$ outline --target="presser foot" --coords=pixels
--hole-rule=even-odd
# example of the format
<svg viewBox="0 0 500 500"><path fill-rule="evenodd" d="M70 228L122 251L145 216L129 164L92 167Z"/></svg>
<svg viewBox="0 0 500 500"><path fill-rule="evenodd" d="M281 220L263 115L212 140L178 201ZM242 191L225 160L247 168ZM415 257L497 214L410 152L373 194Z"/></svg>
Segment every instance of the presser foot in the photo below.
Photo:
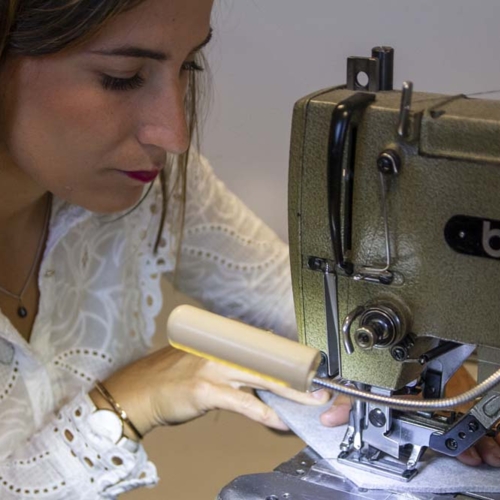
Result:
<svg viewBox="0 0 500 500"><path fill-rule="evenodd" d="M378 450L371 448L368 452L364 451L359 451L355 449L348 451L342 451L337 459L341 463L382 476L387 477L401 481L407 482L414 478L419 473L416 468L409 469L406 464L397 459Z"/></svg>

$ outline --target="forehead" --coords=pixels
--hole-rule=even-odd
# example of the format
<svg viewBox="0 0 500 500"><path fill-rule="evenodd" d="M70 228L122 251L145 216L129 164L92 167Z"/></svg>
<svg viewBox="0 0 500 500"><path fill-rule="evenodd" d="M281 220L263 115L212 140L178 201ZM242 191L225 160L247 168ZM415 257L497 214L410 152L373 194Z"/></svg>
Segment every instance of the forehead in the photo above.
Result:
<svg viewBox="0 0 500 500"><path fill-rule="evenodd" d="M166 44L170 50L177 48L181 49L185 46L191 48L201 42L207 36L210 26L210 18L213 0L145 0L137 6L113 19L90 41L88 45L103 48L117 44L144 44L151 48L164 48Z"/></svg>

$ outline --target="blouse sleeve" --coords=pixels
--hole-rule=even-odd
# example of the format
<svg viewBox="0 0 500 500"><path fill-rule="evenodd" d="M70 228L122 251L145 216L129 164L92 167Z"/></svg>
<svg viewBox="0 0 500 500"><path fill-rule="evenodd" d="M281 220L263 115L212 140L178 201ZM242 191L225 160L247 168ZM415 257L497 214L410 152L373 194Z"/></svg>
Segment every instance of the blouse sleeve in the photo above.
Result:
<svg viewBox="0 0 500 500"><path fill-rule="evenodd" d="M98 428L88 418L95 408L88 395L82 392L68 404L40 431L32 436L24 446L19 448L0 463L0 499L5 500L13 500L42 498L46 500L80 500L115 499L119 494L140 486L151 486L157 483L156 469L147 459L146 453L141 445L129 441L126 447L116 445Z"/></svg>
<svg viewBox="0 0 500 500"><path fill-rule="evenodd" d="M205 158L199 156L190 163L188 170L186 216L176 284L183 292L199 300L211 310L225 316L238 318L250 324L271 330L290 338L296 338L296 327L291 287L288 248L285 243L217 179L211 167Z"/></svg>

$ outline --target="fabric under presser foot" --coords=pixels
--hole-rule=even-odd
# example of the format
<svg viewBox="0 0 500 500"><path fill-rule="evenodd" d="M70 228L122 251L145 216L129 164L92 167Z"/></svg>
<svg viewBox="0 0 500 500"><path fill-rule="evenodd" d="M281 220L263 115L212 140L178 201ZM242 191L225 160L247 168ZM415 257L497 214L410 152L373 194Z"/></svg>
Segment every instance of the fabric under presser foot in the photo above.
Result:
<svg viewBox="0 0 500 500"><path fill-rule="evenodd" d="M447 457L433 453L429 450L424 456L423 462L418 465L419 472L415 478L408 482L403 482L374 474L339 463L336 458L340 452L340 444L346 431L346 426L330 428L323 426L320 422L320 415L331 406L331 402L319 407L299 404L264 391L259 391L259 397L267 404L272 407L293 432L322 457L335 469L361 488L399 492L444 493L500 493L500 469L484 465L477 467L466 466L454 458Z"/></svg>

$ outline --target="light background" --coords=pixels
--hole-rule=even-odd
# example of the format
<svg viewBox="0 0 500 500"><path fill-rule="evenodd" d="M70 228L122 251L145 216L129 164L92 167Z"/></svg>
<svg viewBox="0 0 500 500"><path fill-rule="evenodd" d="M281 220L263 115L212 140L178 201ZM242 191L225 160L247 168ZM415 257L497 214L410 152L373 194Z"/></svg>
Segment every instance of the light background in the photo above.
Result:
<svg viewBox="0 0 500 500"><path fill-rule="evenodd" d="M217 0L213 24L216 36L208 52L214 82L211 112L204 129L203 152L211 161L219 177L283 238L287 237L286 207L287 169L291 114L294 101L318 89L345 83L345 61L348 56L369 56L373 45L388 45L395 48L395 88L399 88L404 80L413 80L415 90L449 93L471 93L500 89L500 0ZM186 425L157 431L146 438L145 444L162 477L161 485L152 490L138 490L126 496L130 500L213 500L221 487L237 475L269 470L301 448L302 444L294 437L280 437L237 416L219 412ZM164 325L166 310L158 322ZM183 297L176 296L174 301L186 301Z"/></svg>

